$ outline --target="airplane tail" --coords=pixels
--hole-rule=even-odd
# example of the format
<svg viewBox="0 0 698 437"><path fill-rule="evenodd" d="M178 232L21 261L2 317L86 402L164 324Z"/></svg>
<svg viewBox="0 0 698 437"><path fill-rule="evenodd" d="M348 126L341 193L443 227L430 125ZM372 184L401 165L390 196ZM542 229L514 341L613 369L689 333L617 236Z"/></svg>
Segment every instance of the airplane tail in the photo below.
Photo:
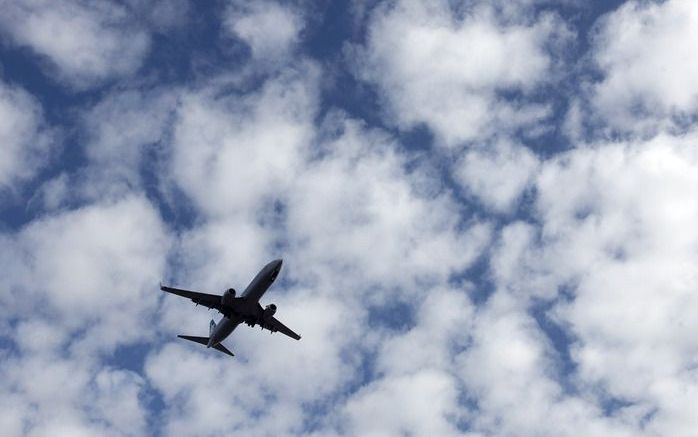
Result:
<svg viewBox="0 0 698 437"><path fill-rule="evenodd" d="M212 335L215 328L216 328L216 324L214 320L212 319L209 326L210 327L209 332L209 336L211 336Z"/></svg>
<svg viewBox="0 0 698 437"><path fill-rule="evenodd" d="M178 337L187 340L195 342L204 345L208 345L209 337L185 336L187 335L178 335Z"/></svg>
<svg viewBox="0 0 698 437"><path fill-rule="evenodd" d="M195 342L206 346L208 345L209 337L188 336L186 335L178 335L178 337L187 340ZM235 356L232 352L220 343L212 347L213 348L230 356ZM214 326L216 324L212 322Z"/></svg>

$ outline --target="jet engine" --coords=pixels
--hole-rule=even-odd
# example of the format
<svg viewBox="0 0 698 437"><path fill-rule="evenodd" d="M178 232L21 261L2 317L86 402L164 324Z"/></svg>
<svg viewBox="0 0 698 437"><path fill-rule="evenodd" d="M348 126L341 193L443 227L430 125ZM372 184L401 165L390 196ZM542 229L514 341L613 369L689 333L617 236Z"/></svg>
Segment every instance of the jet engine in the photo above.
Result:
<svg viewBox="0 0 698 437"><path fill-rule="evenodd" d="M276 305L274 304L270 304L265 307L263 316L265 319L271 317L275 314L276 310Z"/></svg>
<svg viewBox="0 0 698 437"><path fill-rule="evenodd" d="M221 304L224 306L231 306L236 295L236 292L234 288L228 288L224 293L221 299Z"/></svg>

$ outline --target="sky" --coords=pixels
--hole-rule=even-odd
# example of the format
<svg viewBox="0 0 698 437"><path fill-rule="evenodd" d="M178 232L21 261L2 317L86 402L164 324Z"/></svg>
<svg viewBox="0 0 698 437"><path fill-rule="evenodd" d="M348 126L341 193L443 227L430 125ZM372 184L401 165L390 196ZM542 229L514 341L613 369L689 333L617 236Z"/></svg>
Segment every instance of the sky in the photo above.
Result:
<svg viewBox="0 0 698 437"><path fill-rule="evenodd" d="M690 436L698 429L698 58L698 3L689 0L629 1L534 0L190 1L0 0L0 339L0 428L4 436L160 436L242 434L260 436ZM177 339L176 334L205 335L215 313L159 290L160 283L217 294L230 287L242 290L264 263L283 257L284 269L261 303L278 305L277 317L304 338L299 341L242 326L225 341L235 358Z"/></svg>

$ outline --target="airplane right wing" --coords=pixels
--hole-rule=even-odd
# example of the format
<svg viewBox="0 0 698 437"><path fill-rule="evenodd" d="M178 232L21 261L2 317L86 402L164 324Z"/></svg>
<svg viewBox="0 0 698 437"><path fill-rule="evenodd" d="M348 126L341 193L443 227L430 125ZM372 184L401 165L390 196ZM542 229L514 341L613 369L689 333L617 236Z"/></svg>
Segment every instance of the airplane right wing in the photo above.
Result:
<svg viewBox="0 0 698 437"><path fill-rule="evenodd" d="M160 286L161 290L170 293L191 299L194 303L198 304L221 311L222 311L221 296L203 293L187 290L174 288L165 286Z"/></svg>
<svg viewBox="0 0 698 437"><path fill-rule="evenodd" d="M274 317L272 316L265 320L264 327L265 328L273 332L280 332L296 340L300 340L301 337Z"/></svg>

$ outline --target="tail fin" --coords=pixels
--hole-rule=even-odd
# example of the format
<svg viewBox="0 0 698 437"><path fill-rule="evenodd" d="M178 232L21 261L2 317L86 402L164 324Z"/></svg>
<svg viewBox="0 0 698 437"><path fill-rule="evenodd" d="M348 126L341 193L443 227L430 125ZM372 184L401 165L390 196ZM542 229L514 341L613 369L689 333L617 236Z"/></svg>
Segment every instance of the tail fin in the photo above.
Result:
<svg viewBox="0 0 698 437"><path fill-rule="evenodd" d="M215 328L216 328L216 324L214 320L212 319L210 322L209 336L211 336L212 335Z"/></svg>

